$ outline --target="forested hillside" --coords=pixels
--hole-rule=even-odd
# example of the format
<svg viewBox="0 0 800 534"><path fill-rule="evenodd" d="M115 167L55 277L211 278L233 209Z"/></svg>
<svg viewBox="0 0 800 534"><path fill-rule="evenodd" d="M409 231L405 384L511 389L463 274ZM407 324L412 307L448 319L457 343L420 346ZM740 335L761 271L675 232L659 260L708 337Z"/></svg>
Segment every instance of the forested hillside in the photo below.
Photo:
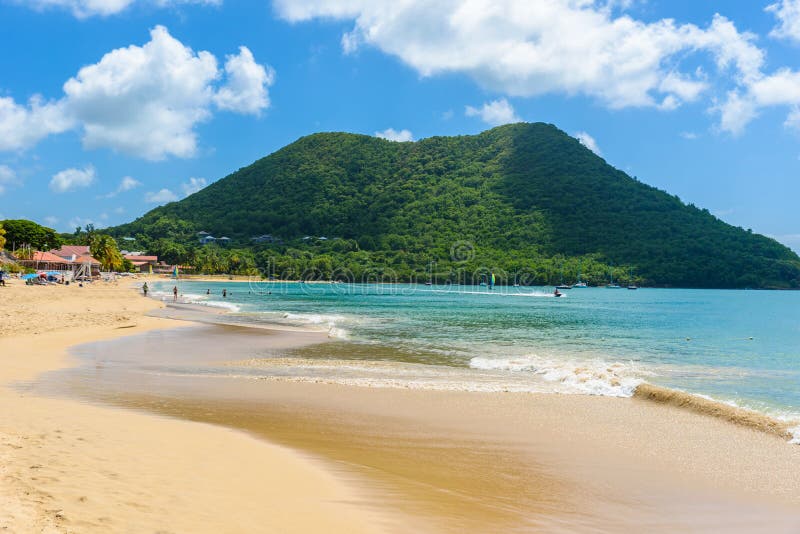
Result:
<svg viewBox="0 0 800 534"><path fill-rule="evenodd" d="M538 283L577 279L578 271L596 283L606 282L613 264L617 266L617 278L650 284L690 287L797 287L800 283L800 257L772 239L723 223L705 210L685 205L676 197L646 185L617 170L553 125L523 123L499 127L474 136L435 137L416 142L398 143L367 136L342 133L324 133L307 136L182 200L155 209L133 222L110 230L116 237L131 236L152 252L172 255L176 261L195 261L202 267L202 256L227 254L213 245L199 248L195 234L202 230L234 239L231 247L247 257L247 266L272 266L298 273L313 269L331 277L337 268L351 272L387 269L405 280L435 270L439 277L452 277L456 271L477 273L482 267L503 272L506 281L523 272L527 282ZM251 246L250 237L269 233L282 239L283 244ZM327 238L301 240L307 236Z"/></svg>

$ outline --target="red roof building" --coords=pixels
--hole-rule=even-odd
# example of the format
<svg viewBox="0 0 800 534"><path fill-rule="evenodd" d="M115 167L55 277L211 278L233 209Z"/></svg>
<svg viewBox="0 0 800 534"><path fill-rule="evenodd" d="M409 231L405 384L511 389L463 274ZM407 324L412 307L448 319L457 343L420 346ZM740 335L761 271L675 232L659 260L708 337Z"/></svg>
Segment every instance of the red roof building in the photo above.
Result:
<svg viewBox="0 0 800 534"><path fill-rule="evenodd" d="M90 263L93 265L100 265L99 261L92 257L89 246L65 245L58 249L54 249L49 252L53 254L74 263Z"/></svg>

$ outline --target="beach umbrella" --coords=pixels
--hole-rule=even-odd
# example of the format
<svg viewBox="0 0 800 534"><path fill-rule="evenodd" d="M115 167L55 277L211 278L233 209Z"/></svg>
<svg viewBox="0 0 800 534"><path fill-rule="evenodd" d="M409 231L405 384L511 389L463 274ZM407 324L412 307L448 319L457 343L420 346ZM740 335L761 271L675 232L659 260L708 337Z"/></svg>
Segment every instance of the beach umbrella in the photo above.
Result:
<svg viewBox="0 0 800 534"><path fill-rule="evenodd" d="M37 277L37 275L35 274L27 274L21 276L21 279L26 280L32 279Z"/></svg>

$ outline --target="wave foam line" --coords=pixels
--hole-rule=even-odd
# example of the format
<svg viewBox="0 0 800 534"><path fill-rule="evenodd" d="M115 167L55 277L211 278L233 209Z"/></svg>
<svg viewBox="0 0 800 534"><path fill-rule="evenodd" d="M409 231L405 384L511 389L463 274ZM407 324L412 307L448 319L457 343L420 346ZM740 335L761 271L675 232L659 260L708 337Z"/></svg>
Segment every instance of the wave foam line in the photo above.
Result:
<svg viewBox="0 0 800 534"><path fill-rule="evenodd" d="M800 443L800 436L796 437L794 431L799 429L790 429L790 423L777 420L767 415L681 391L657 386L647 383L641 383L634 392L633 398L681 408L699 414L717 418L741 426L777 436L793 443Z"/></svg>

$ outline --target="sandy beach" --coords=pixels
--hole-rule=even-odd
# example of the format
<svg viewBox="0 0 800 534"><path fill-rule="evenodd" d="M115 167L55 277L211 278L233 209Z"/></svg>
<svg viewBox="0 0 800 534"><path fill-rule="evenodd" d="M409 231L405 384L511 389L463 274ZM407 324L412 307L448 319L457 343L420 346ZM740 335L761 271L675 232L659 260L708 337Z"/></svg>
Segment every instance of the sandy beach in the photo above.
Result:
<svg viewBox="0 0 800 534"><path fill-rule="evenodd" d="M27 287L15 282L0 290L0 400L3 410L0 420L0 530L11 532L311 532L315 531L372 532L381 530L379 517L356 507L359 498L351 489L310 460L287 449L224 428L94 406L71 400L35 397L10 384L23 384L42 372L73 364L65 349L77 343L130 335L151 329L179 327L175 321L146 317L142 314L160 306L122 285Z"/></svg>
<svg viewBox="0 0 800 534"><path fill-rule="evenodd" d="M318 383L136 374L123 363L140 359L177 365L237 360L257 349L278 351L298 343L321 343L326 336L191 323L142 315L163 306L119 285L84 288L9 288L1 293L0 316L4 324L0 346L0 401L8 408L0 422L1 486L0 526L14 532L164 531L169 532L463 531L648 532L797 532L800 527L800 449L776 432L731 422L667 402L654 402L645 395L632 399L547 394L483 393L367 388ZM66 357L66 347L96 341L76 349L82 360ZM191 317L185 310L161 310L161 315Z"/></svg>

